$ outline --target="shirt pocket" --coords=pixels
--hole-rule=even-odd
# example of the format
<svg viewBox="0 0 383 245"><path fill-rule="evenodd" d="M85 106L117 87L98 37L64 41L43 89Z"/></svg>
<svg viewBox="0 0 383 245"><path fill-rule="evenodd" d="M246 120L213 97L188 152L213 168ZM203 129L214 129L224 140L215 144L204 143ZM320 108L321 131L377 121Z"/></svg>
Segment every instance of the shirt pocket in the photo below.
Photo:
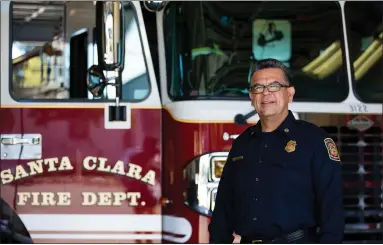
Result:
<svg viewBox="0 0 383 245"><path fill-rule="evenodd" d="M266 164L267 163L274 167L276 171L281 171L284 173L292 171L304 171L306 165L310 164L309 158L307 157L309 153L306 148L300 145L292 151L288 152L286 148L288 141L284 142L285 143L276 144L274 148L270 149L264 156Z"/></svg>
<svg viewBox="0 0 383 245"><path fill-rule="evenodd" d="M311 184L312 186L311 179L312 179L311 174L311 160L309 156L309 152L305 151L299 151L301 152L286 153L283 157L283 161L277 165L280 167L279 174L279 178L284 182L279 184L284 187L288 191L295 190L299 192L308 194L311 193Z"/></svg>
<svg viewBox="0 0 383 245"><path fill-rule="evenodd" d="M249 165L248 158L243 154L237 154L232 156L232 166L233 176L231 185L233 186L233 201L235 217L235 223L238 225L242 225L249 213L249 202L247 201L249 197L250 185L250 180L249 176L251 173L251 165Z"/></svg>
<svg viewBox="0 0 383 245"><path fill-rule="evenodd" d="M234 154L231 160L232 162L232 166L231 170L233 171L233 177L232 179L233 183L231 183L233 186L234 196L237 198L242 198L245 194L248 189L249 181L249 173L251 170L251 164L250 166L248 160L244 154L239 153L239 154Z"/></svg>
<svg viewBox="0 0 383 245"><path fill-rule="evenodd" d="M248 167L245 160L245 156L242 154L237 154L233 156L231 160L232 162L232 166L231 170L233 171L233 176L234 186L236 186L239 184L241 184L245 176L244 175L246 172L247 167Z"/></svg>

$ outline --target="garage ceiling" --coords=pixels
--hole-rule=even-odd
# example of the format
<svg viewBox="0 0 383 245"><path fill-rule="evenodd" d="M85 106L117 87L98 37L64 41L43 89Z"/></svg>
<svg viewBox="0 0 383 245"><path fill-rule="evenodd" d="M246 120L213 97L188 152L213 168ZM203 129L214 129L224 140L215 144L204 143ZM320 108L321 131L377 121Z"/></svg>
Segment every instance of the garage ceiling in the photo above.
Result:
<svg viewBox="0 0 383 245"><path fill-rule="evenodd" d="M48 22L52 23L53 22L61 22L64 15L64 11L65 7L64 8L65 1L54 1L50 2L42 1L36 1L32 3L30 2L25 2L23 3L19 2L13 3L13 21L16 22Z"/></svg>

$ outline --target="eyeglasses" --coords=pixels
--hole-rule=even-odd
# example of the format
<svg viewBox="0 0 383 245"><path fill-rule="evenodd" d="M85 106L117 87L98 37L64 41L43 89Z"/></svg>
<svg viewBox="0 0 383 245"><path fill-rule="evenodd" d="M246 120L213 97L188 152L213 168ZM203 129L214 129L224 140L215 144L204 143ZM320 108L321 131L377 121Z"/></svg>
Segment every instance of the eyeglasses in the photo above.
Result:
<svg viewBox="0 0 383 245"><path fill-rule="evenodd" d="M265 88L270 92L276 92L280 91L281 88L286 88L291 86L289 85L285 85L278 82L274 82L268 85L261 85L257 84L251 87L250 86L250 91L255 94L263 93Z"/></svg>

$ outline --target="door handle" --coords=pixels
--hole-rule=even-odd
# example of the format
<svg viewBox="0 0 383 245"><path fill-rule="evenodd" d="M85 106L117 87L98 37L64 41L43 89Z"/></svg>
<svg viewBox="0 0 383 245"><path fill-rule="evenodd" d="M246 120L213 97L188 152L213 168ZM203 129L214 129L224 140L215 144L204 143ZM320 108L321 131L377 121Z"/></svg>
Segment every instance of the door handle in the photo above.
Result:
<svg viewBox="0 0 383 245"><path fill-rule="evenodd" d="M1 151L0 158L2 160L7 160L28 159L40 159L42 156L42 138L41 134L0 134L0 153Z"/></svg>
<svg viewBox="0 0 383 245"><path fill-rule="evenodd" d="M6 145L10 145L25 144L29 144L36 145L40 144L40 138L36 138L38 137L34 138L28 138L24 139L20 138L1 138L1 144Z"/></svg>

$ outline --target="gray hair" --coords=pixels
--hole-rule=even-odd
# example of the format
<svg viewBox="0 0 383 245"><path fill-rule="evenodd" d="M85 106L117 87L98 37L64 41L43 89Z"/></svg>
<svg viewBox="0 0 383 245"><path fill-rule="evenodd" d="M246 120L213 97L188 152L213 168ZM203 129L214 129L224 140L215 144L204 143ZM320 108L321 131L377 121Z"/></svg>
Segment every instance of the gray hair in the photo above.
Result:
<svg viewBox="0 0 383 245"><path fill-rule="evenodd" d="M252 69L250 79L254 74L254 73L260 70L266 69L269 68L277 68L282 70L284 74L285 80L290 84L291 84L291 80L290 73L289 69L281 62L278 60L270 58L261 60L255 62Z"/></svg>

